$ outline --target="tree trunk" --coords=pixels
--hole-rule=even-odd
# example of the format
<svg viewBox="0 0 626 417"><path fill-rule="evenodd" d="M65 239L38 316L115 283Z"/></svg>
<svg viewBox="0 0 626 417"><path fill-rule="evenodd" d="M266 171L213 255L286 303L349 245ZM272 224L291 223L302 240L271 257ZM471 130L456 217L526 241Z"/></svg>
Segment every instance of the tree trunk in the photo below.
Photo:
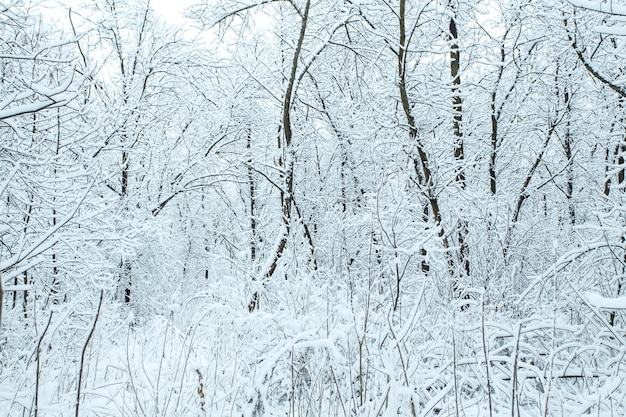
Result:
<svg viewBox="0 0 626 417"><path fill-rule="evenodd" d="M455 179L461 191L465 191L466 187L464 152L464 145L462 127L462 106L463 102L460 92L461 79L460 76L460 54L458 42L458 31L456 21L456 11L453 7L452 13L455 15L450 18L449 29L449 35L451 39L450 54L450 72L452 80L452 98L453 120L454 148L454 155L456 163L456 175ZM469 249L466 239L468 232L468 224L462 213L457 226L457 239L459 247L459 255L461 266L466 277L470 277ZM454 292L457 297L461 297L463 292L460 286L457 277L453 282Z"/></svg>
<svg viewBox="0 0 626 417"><path fill-rule="evenodd" d="M122 259L121 265L120 278L121 283L124 287L124 302L129 305L131 301L132 271L132 262L128 259ZM121 191L121 198L125 211L129 212L127 199L128 197L129 175L129 151L125 149L122 153Z"/></svg>
<svg viewBox="0 0 626 417"><path fill-rule="evenodd" d="M437 196L433 188L432 175L427 154L419 137L415 120L413 116L406 86L406 57L408 45L406 43L406 19L405 15L406 7L406 0L400 0L398 17L399 19L399 47L397 55L399 84L398 84L401 102L409 130L409 139L415 146L417 151L418 157L413 159L413 164L419 184L430 208L425 207L423 211L425 214L430 212L435 224L438 229L438 235L441 240L450 273L454 274L454 262L448 250L450 246L443 227L441 213ZM429 272L429 267L427 263L423 263L422 268L423 272ZM422 256L426 255L425 250L422 250Z"/></svg>
<svg viewBox="0 0 626 417"><path fill-rule="evenodd" d="M572 143L569 112L571 112L570 99L570 94L565 86L564 97L565 102L567 115L566 114L565 129L563 143L563 147L568 166L567 171L567 176L565 189L565 193L568 204L569 221L572 226L576 224L576 213L573 199L574 181L573 164Z"/></svg>
<svg viewBox="0 0 626 417"><path fill-rule="evenodd" d="M285 250L290 232L292 203L294 187L293 185L294 153L292 146L293 135L291 121L291 112L292 98L297 76L297 70L308 22L308 18L311 4L311 0L307 0L304 11L302 14L302 20L296 48L294 52L290 75L282 106L282 121L283 141L279 140L279 147L282 141L284 145L283 152L283 159L281 165L284 169L284 191L281 192L283 221L283 230L279 237L279 241L271 263L263 278L267 279L272 277ZM258 308L259 298L258 291L255 291L248 305L248 309L251 313Z"/></svg>

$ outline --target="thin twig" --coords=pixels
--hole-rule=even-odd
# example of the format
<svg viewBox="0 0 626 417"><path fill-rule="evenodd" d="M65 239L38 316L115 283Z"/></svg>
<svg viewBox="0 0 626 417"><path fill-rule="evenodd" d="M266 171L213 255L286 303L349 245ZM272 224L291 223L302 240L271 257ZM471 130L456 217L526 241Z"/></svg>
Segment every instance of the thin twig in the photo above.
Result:
<svg viewBox="0 0 626 417"><path fill-rule="evenodd" d="M520 341L521 336L522 332L523 323L520 322L518 326L517 336L516 340L514 356L512 365L511 390L511 417L515 417L516 403L517 405L517 416L520 417L519 408L519 401L516 401L517 392L517 373L519 353Z"/></svg>
<svg viewBox="0 0 626 417"><path fill-rule="evenodd" d="M82 381L86 351L95 330L96 325L98 320L101 309L103 298L104 290L101 290L99 302L97 310L92 327L87 338L83 347L79 371L78 382L77 395L76 399L75 416L78 417L79 415L79 411L81 391Z"/></svg>
<svg viewBox="0 0 626 417"><path fill-rule="evenodd" d="M48 330L53 316L53 311L51 311L48 322L42 334L39 339L37 346L36 355L36 370L35 393L35 398L34 417L38 417L38 401L39 397L40 375L40 354L42 341Z"/></svg>

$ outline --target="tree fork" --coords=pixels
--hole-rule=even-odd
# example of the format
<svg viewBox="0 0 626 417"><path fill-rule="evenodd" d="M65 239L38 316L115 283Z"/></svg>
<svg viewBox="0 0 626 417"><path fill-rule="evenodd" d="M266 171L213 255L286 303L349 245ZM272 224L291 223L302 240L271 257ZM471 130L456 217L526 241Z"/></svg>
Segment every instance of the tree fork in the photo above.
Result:
<svg viewBox="0 0 626 417"><path fill-rule="evenodd" d="M281 237L271 264L266 273L264 278L268 279L272 277L284 252L289 235L291 218L291 211L293 191L293 158L291 146L293 135L291 124L290 114L293 92L297 75L297 69L306 31L311 2L311 0L307 0L304 11L302 14L302 21L296 48L293 58L290 76L284 98L282 111L283 115L282 119L283 123L283 136L286 149L285 156L288 160L284 162L286 166L285 177L286 192L283 196L283 221L285 228L283 235ZM259 302L259 292L255 291L248 306L248 311L253 312L258 308Z"/></svg>

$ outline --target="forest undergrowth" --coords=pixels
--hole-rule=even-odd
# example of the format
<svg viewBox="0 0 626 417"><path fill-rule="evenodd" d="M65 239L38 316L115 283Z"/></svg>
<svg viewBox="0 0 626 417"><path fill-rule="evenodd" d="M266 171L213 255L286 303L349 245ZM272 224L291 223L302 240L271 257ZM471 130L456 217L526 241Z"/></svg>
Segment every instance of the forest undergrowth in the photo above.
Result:
<svg viewBox="0 0 626 417"><path fill-rule="evenodd" d="M605 315L585 294L570 288L567 275L577 268L567 267L520 298L512 298L505 311L497 311L478 289L469 307L461 311L459 304L443 306L433 282L416 280L396 311L390 310L383 294L364 288L351 293L344 287L327 288L328 277L301 276L280 285L289 296L276 300L265 300L266 308L250 314L232 298L245 299L241 294L206 291L186 298L184 303L162 307L166 314L130 315L126 320L108 293L99 312L94 297L50 309L51 314L23 323L15 316L7 326L24 326L32 343L24 344L25 333L6 333L2 348L3 373L0 377L0 408L11 415L72 416L79 405L81 415L116 416L345 416L360 415L471 416L624 415L626 401L624 333L609 324ZM76 397L79 377L83 380L80 398ZM563 287L554 292L557 280Z"/></svg>

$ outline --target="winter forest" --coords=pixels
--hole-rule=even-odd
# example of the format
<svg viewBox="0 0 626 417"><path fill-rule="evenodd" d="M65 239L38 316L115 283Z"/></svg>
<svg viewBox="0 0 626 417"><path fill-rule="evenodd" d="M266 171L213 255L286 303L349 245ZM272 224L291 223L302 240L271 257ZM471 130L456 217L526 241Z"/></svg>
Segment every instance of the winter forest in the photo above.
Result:
<svg viewBox="0 0 626 417"><path fill-rule="evenodd" d="M612 0L197 0L177 24L154 10L149 0L2 0L0 10L0 416L12 416L427 417L625 416L626 402L626 1Z"/></svg>

